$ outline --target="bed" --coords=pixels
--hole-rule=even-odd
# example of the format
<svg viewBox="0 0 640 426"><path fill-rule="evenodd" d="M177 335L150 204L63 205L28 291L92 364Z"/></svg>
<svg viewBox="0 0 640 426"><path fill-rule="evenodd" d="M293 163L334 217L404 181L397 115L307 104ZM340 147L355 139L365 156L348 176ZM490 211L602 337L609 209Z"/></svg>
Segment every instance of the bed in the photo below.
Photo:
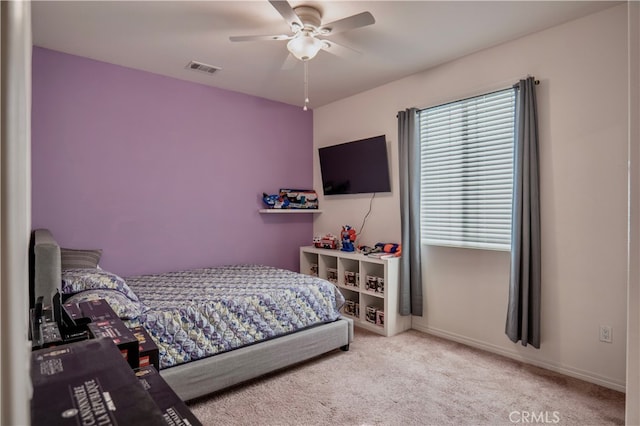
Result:
<svg viewBox="0 0 640 426"><path fill-rule="evenodd" d="M123 278L102 269L61 269L61 248L49 230L39 229L33 232L31 255L31 277L30 296L32 301L42 296L45 306L57 291L72 294L66 301L77 302L99 297L105 298L123 320L131 326L143 325L160 349L160 374L183 400L190 400L301 362L337 349L347 350L353 338L353 321L341 316L339 310L344 298L334 285L328 281L281 269L258 265L238 265Z"/></svg>

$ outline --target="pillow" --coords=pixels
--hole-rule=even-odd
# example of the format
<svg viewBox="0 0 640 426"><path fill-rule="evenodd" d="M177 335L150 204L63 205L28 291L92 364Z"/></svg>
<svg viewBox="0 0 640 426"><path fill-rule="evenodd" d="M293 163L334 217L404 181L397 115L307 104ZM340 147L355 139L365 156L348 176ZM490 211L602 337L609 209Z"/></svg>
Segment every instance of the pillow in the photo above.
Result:
<svg viewBox="0 0 640 426"><path fill-rule="evenodd" d="M61 267L64 271L66 269L89 268L96 269L102 253L102 249L86 250L82 250L65 248L61 248Z"/></svg>
<svg viewBox="0 0 640 426"><path fill-rule="evenodd" d="M117 275L102 269L68 269L62 271L62 293L67 294L72 294L91 289L108 289L115 290L123 294L137 303L139 299L126 283L125 280Z"/></svg>
<svg viewBox="0 0 640 426"><path fill-rule="evenodd" d="M137 318L142 312L142 304L138 302L134 302L123 294L115 290L103 289L98 289L94 290L88 290L75 294L65 301L65 303L78 303L102 299L106 301L120 319L128 320Z"/></svg>

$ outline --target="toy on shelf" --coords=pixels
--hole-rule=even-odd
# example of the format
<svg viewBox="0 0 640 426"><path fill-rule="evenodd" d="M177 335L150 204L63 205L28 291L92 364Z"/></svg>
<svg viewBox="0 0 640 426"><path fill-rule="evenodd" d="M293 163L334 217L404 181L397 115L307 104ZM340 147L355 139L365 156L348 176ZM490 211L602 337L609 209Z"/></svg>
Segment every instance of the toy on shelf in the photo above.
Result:
<svg viewBox="0 0 640 426"><path fill-rule="evenodd" d="M275 209L318 209L318 204L317 193L313 190L280 189L278 194L268 194L263 192L262 197L263 202L268 208Z"/></svg>
<svg viewBox="0 0 640 426"><path fill-rule="evenodd" d="M338 242L338 238L331 234L327 234L324 236L314 236L313 241L314 246L318 248L331 249L337 249Z"/></svg>
<svg viewBox="0 0 640 426"><path fill-rule="evenodd" d="M279 209L284 209L288 208L289 200L280 196L280 194L273 194L269 195L269 194L263 192L262 200L268 208Z"/></svg>
<svg viewBox="0 0 640 426"><path fill-rule="evenodd" d="M395 254L396 256L400 256L401 254L401 246L400 244L390 243L378 243L377 242L376 247L380 248L382 252L386 253Z"/></svg>
<svg viewBox="0 0 640 426"><path fill-rule="evenodd" d="M374 247L364 246L359 246L358 248L361 253L365 255L369 255L373 257L380 257L384 256L395 257L401 257L401 244L389 243L376 243Z"/></svg>
<svg viewBox="0 0 640 426"><path fill-rule="evenodd" d="M341 250L344 251L351 252L355 251L354 243L356 239L356 232L350 225L346 225L342 227L341 235L341 239L342 243Z"/></svg>
<svg viewBox="0 0 640 426"><path fill-rule="evenodd" d="M314 190L294 189L280 189L279 194L280 198L288 202L286 208L295 209L318 209L318 198L317 194Z"/></svg>

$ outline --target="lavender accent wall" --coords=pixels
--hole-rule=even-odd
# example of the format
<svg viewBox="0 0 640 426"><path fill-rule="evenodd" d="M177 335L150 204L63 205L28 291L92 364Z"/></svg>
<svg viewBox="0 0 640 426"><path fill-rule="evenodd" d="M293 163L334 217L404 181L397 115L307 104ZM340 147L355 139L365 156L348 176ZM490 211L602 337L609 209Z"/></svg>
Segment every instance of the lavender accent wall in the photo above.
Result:
<svg viewBox="0 0 640 426"><path fill-rule="evenodd" d="M41 48L33 47L32 165L32 223L34 228L48 227L64 248L103 248L101 267L124 276L234 263L262 263L296 270L298 266L298 246L311 243L313 215L259 215L261 191L274 192L283 187L312 188L312 114L298 107L135 70Z"/></svg>

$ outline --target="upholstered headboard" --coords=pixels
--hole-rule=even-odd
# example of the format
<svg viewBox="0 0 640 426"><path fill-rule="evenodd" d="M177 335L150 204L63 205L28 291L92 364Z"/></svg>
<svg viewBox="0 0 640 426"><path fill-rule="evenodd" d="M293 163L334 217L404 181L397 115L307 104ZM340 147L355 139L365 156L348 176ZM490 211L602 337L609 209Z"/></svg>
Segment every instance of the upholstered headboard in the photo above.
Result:
<svg viewBox="0 0 640 426"><path fill-rule="evenodd" d="M30 259L30 306L33 306L39 296L43 296L43 306L47 306L52 304L52 299L55 294L61 287L61 256L60 247L49 230L45 229L35 229L32 235Z"/></svg>

